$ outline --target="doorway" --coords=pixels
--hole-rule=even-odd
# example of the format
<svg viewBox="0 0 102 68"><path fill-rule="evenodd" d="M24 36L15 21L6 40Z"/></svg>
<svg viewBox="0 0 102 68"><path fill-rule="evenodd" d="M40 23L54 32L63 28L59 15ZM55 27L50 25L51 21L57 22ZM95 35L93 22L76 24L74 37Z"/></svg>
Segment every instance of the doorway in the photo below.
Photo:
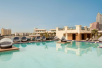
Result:
<svg viewBox="0 0 102 68"><path fill-rule="evenodd" d="M87 34L87 38L90 38L90 34Z"/></svg>
<svg viewBox="0 0 102 68"><path fill-rule="evenodd" d="M72 40L76 40L76 34L72 34Z"/></svg>
<svg viewBox="0 0 102 68"><path fill-rule="evenodd" d="M85 40L84 35L83 33L82 36L82 40Z"/></svg>

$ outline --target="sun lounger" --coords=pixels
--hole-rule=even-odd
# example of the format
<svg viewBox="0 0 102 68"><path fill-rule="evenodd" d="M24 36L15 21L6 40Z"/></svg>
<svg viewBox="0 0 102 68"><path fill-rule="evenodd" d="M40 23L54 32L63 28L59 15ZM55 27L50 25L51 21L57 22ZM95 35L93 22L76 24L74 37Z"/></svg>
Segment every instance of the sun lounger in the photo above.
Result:
<svg viewBox="0 0 102 68"><path fill-rule="evenodd" d="M4 38L0 40L0 48L3 49L8 48L12 48L13 42L11 39L7 38Z"/></svg>
<svg viewBox="0 0 102 68"><path fill-rule="evenodd" d="M20 42L21 41L19 37L14 37L13 42Z"/></svg>
<svg viewBox="0 0 102 68"><path fill-rule="evenodd" d="M26 37L22 37L21 40L22 42L26 42L27 40L27 38Z"/></svg>
<svg viewBox="0 0 102 68"><path fill-rule="evenodd" d="M90 40L88 39L90 38L86 38L86 41Z"/></svg>
<svg viewBox="0 0 102 68"><path fill-rule="evenodd" d="M64 36L61 38L61 42L67 42L67 41Z"/></svg>
<svg viewBox="0 0 102 68"><path fill-rule="evenodd" d="M38 36L34 39L37 41L41 41L41 40L40 36Z"/></svg>
<svg viewBox="0 0 102 68"><path fill-rule="evenodd" d="M58 40L60 39L56 36L55 35L54 40Z"/></svg>
<svg viewBox="0 0 102 68"><path fill-rule="evenodd" d="M42 41L45 41L46 39L46 37L44 35L42 38Z"/></svg>
<svg viewBox="0 0 102 68"><path fill-rule="evenodd" d="M92 41L92 38L90 38L89 41Z"/></svg>

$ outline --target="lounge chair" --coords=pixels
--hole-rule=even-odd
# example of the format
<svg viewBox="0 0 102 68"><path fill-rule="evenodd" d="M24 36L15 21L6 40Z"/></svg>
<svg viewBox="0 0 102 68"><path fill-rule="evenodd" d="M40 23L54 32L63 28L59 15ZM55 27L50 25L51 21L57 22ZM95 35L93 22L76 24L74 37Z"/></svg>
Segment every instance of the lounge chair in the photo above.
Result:
<svg viewBox="0 0 102 68"><path fill-rule="evenodd" d="M11 39L7 38L4 38L0 40L0 45L1 49L12 48L13 42Z"/></svg>
<svg viewBox="0 0 102 68"><path fill-rule="evenodd" d="M56 36L55 35L54 40L58 40L60 39Z"/></svg>
<svg viewBox="0 0 102 68"><path fill-rule="evenodd" d="M27 38L26 37L22 37L21 40L22 42L26 42L27 40Z"/></svg>
<svg viewBox="0 0 102 68"><path fill-rule="evenodd" d="M90 40L88 39L90 38L86 38L86 41Z"/></svg>
<svg viewBox="0 0 102 68"><path fill-rule="evenodd" d="M90 38L89 41L92 41L92 38Z"/></svg>
<svg viewBox="0 0 102 68"><path fill-rule="evenodd" d="M14 37L13 42L20 42L21 41L19 37Z"/></svg>
<svg viewBox="0 0 102 68"><path fill-rule="evenodd" d="M67 41L64 36L61 38L61 42L67 42Z"/></svg>
<svg viewBox="0 0 102 68"><path fill-rule="evenodd" d="M42 38L42 41L45 41L46 39L46 37L44 35Z"/></svg>
<svg viewBox="0 0 102 68"><path fill-rule="evenodd" d="M40 36L37 36L35 39L36 41L40 41L41 40Z"/></svg>

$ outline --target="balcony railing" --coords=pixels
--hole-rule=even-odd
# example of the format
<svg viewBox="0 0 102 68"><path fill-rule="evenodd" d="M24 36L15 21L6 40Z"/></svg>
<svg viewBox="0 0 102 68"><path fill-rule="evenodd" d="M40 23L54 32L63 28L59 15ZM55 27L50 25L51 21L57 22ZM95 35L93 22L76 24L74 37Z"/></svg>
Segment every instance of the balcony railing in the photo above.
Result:
<svg viewBox="0 0 102 68"><path fill-rule="evenodd" d="M76 27L68 27L68 30L76 30Z"/></svg>
<svg viewBox="0 0 102 68"><path fill-rule="evenodd" d="M88 31L90 31L90 28L87 28Z"/></svg>
<svg viewBox="0 0 102 68"><path fill-rule="evenodd" d="M64 28L60 28L57 30L64 30Z"/></svg>
<svg viewBox="0 0 102 68"><path fill-rule="evenodd" d="M85 28L83 27L81 27L81 30L85 30Z"/></svg>

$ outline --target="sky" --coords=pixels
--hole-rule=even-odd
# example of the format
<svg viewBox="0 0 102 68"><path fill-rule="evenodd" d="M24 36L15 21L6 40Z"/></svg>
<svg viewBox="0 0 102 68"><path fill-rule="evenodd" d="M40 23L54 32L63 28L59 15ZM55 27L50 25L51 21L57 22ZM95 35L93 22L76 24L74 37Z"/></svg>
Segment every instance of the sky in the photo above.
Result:
<svg viewBox="0 0 102 68"><path fill-rule="evenodd" d="M89 28L90 24L91 23L96 22L96 17L98 12L101 13L102 13L102 0L0 0L0 29L3 28L8 28L6 29L10 28L12 31L12 33L19 32L33 32L34 30L34 28L45 29L49 30L51 29L55 29L57 27L61 27L61 28L65 26L73 27L73 26L77 25L88 26Z"/></svg>

